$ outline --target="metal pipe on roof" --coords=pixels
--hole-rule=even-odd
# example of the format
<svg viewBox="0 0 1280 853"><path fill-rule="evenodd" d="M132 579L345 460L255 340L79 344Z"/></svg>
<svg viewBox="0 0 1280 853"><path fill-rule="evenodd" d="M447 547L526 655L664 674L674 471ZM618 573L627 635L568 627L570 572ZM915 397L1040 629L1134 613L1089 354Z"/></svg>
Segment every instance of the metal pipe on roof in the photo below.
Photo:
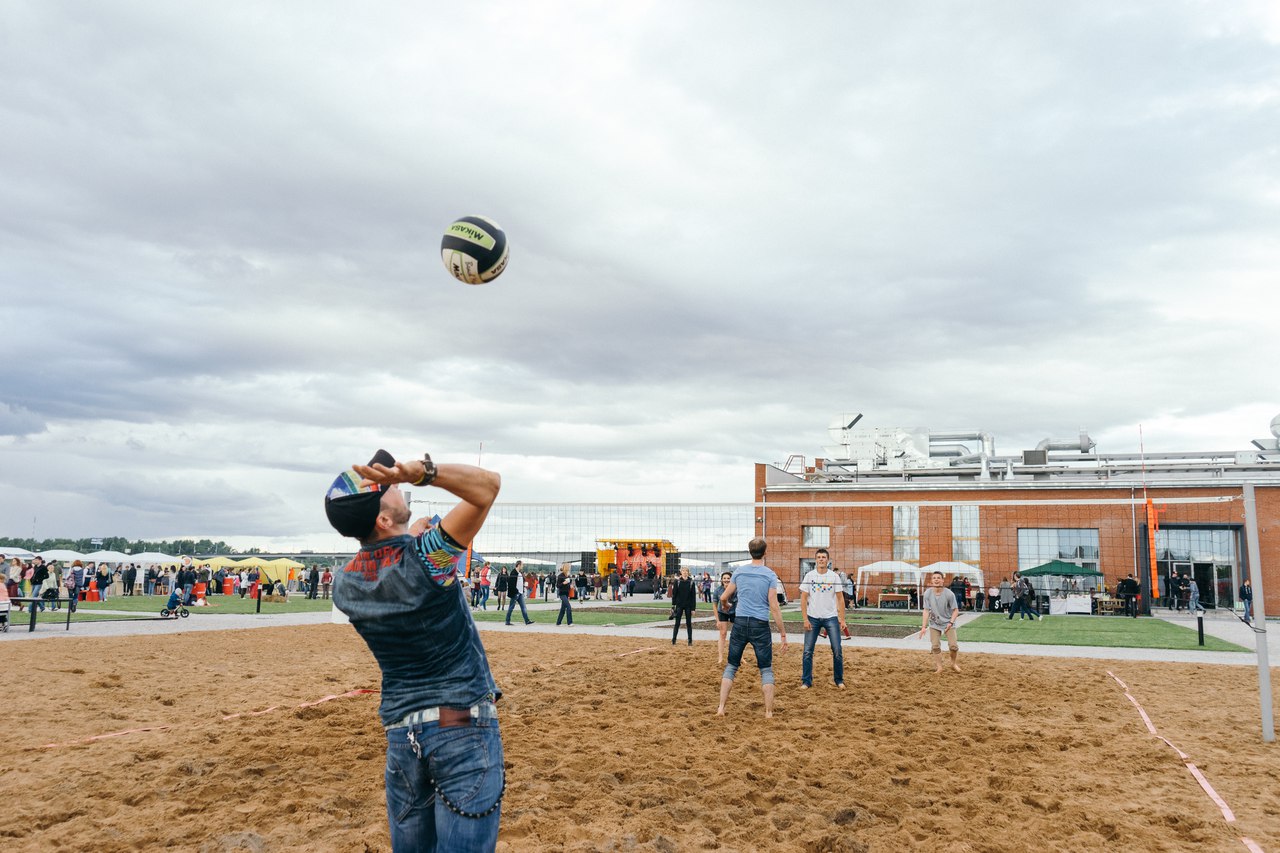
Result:
<svg viewBox="0 0 1280 853"><path fill-rule="evenodd" d="M1040 451L1055 450L1078 450L1082 453L1086 453L1096 447L1096 443L1089 436L1086 429L1081 428L1078 439L1059 439L1047 438L1038 443L1036 450Z"/></svg>

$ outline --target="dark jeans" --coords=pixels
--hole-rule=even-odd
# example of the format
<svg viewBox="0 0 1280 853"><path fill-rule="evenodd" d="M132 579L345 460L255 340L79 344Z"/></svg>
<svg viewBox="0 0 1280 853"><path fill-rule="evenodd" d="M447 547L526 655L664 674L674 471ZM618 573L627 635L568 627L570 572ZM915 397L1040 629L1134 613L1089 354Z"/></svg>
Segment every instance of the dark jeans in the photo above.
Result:
<svg viewBox="0 0 1280 853"><path fill-rule="evenodd" d="M802 684L811 688L814 650L819 633L825 627L831 647L833 658L833 675L835 684L842 684L844 680L841 638L838 617L817 618L809 616L810 629L805 634L802 662Z"/></svg>
<svg viewBox="0 0 1280 853"><path fill-rule="evenodd" d="M772 668L772 641L768 619L738 616L735 618L729 639L728 662L722 677L732 680L741 664L742 655L748 643L752 646L761 675L763 685L774 683Z"/></svg>
<svg viewBox="0 0 1280 853"><path fill-rule="evenodd" d="M688 640L688 644L692 645L692 626L691 622L693 609L688 607L680 606L674 607L674 620L672 640L673 645L677 640L682 614L685 620Z"/></svg>
<svg viewBox="0 0 1280 853"><path fill-rule="evenodd" d="M435 722L388 730L385 787L388 819L393 851L445 851L494 850L498 836L504 780L504 753L497 719L477 719L467 726L441 727ZM449 808L449 803L464 813L460 814Z"/></svg>
<svg viewBox="0 0 1280 853"><path fill-rule="evenodd" d="M1126 615L1131 617L1136 618L1138 614L1137 599L1135 595L1129 594L1124 595L1125 603L1125 611Z"/></svg>
<svg viewBox="0 0 1280 853"><path fill-rule="evenodd" d="M560 611L555 624L560 625L562 621L567 615L568 625L573 625L573 618L572 609L569 596L566 594L559 594L561 605Z"/></svg>
<svg viewBox="0 0 1280 853"><path fill-rule="evenodd" d="M518 602L523 618L526 623L530 622L524 600L524 595L521 593L513 593L509 595L509 600L506 617L506 624L511 624L511 617L515 606Z"/></svg>
<svg viewBox="0 0 1280 853"><path fill-rule="evenodd" d="M1011 620L1016 612L1020 620L1027 618L1035 619L1036 615L1031 608L1030 600L1026 598L1016 598L1011 607L1007 618Z"/></svg>

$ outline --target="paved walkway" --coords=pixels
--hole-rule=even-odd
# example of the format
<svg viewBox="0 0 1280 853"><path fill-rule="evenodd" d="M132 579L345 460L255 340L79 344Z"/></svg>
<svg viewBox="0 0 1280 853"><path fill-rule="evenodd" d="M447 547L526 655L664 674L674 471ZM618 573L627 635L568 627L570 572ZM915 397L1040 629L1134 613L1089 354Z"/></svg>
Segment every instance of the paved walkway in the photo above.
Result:
<svg viewBox="0 0 1280 853"><path fill-rule="evenodd" d="M201 614L180 620L74 621L69 632L62 623L38 625L35 633L28 633L24 615L14 612L9 633L0 635L0 642L67 637L106 637L143 636L189 632L325 624L333 622L330 612L311 612L292 614ZM1256 666L1256 653L1209 652L1205 651L969 642L962 645L963 652L1102 660L1127 660ZM558 601L543 603L541 599L527 604L535 625L477 622L482 632L633 637L655 643L670 643L671 622L664 620L624 626L590 626L556 627L553 619L559 608ZM1255 633L1231 614L1213 611L1204 616L1205 633L1251 649L1255 648ZM920 652L927 651L927 640L913 636L905 639L858 637L843 641L847 647L896 649ZM1273 621L1266 634L1272 668L1280 667L1280 625ZM1189 616L1160 610L1155 617L1195 630L1197 621ZM584 601L578 607L606 607L651 601L646 595L625 602ZM694 640L714 642L719 638L717 630L694 629ZM982 614L963 613L960 622L961 626ZM799 648L798 636L790 635L794 645Z"/></svg>

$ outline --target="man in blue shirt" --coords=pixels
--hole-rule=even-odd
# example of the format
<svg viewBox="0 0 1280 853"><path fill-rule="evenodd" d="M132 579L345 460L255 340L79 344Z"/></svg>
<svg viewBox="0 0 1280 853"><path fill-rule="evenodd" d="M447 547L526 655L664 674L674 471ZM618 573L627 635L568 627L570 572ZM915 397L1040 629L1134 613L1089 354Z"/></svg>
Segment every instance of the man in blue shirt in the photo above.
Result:
<svg viewBox="0 0 1280 853"><path fill-rule="evenodd" d="M787 648L787 638L776 593L783 588L778 576L762 562L768 545L762 537L750 540L748 551L752 559L750 564L738 568L721 594L719 606L726 610L735 593L737 597L735 616L729 642L728 662L722 677L718 715L722 717L745 647L751 644L760 670L766 718L771 718L774 694L774 677L772 669L772 638L769 628L769 617L773 615L781 636L780 654Z"/></svg>
<svg viewBox="0 0 1280 853"><path fill-rule="evenodd" d="M492 851L496 846L504 788L503 751L495 704L500 697L459 580L463 555L483 524L498 493L501 481L498 474L467 465L431 463L430 457L400 463L381 449L367 465L357 465L339 475L326 493L325 508L329 522L341 534L358 539L362 547L353 560L334 576L333 603L348 616L378 662L383 675L379 713L387 738L385 784L389 827L393 851ZM459 498L459 502L436 527L426 518L409 525L410 510L397 484L436 485Z"/></svg>

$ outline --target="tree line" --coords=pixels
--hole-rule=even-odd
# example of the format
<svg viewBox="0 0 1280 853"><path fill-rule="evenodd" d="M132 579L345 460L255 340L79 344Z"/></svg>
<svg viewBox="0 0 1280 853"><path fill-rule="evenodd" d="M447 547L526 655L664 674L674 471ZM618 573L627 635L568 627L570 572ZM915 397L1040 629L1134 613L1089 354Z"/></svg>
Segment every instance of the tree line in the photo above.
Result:
<svg viewBox="0 0 1280 853"><path fill-rule="evenodd" d="M16 547L35 552L57 549L65 549L85 553L101 550L109 550L135 554L145 552L160 552L172 555L181 555L185 554L207 556L216 554L249 555L261 553L260 549L256 547L241 551L231 547L222 541L181 539L177 540L129 540L123 537L96 537L77 539L43 539L0 537L0 547Z"/></svg>

